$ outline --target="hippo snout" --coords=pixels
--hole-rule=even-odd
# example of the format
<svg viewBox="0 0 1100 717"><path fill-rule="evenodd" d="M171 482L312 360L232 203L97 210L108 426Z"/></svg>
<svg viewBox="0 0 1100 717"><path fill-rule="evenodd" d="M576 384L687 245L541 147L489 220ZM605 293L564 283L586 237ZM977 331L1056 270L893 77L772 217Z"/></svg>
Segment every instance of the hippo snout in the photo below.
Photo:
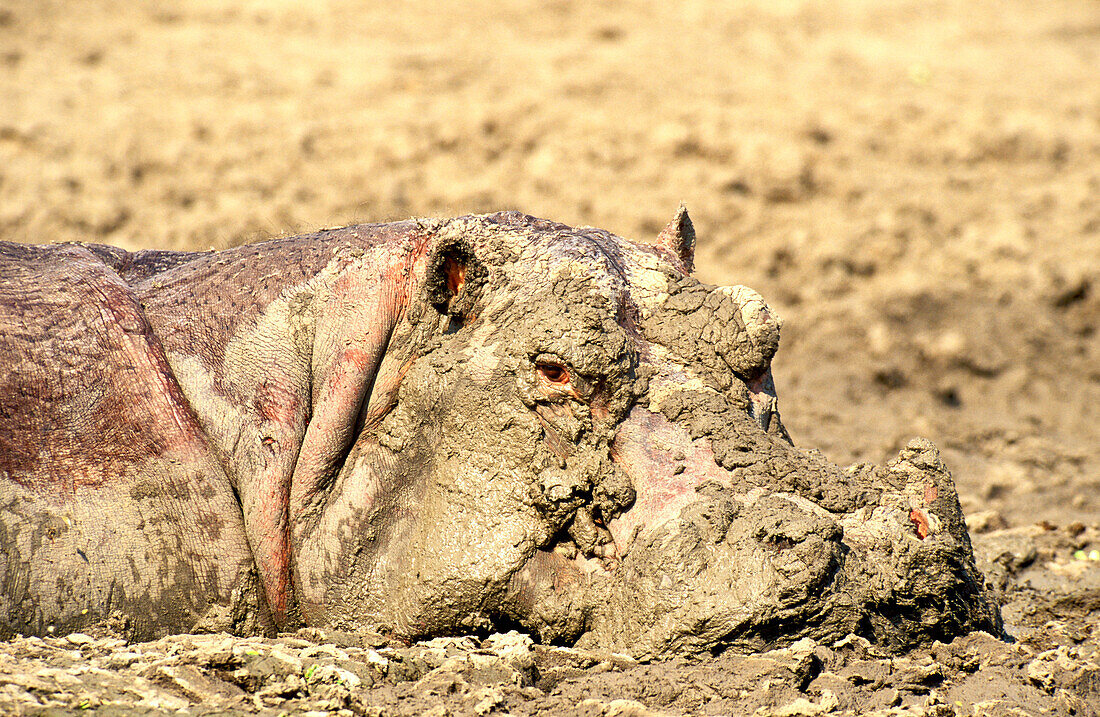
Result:
<svg viewBox="0 0 1100 717"><path fill-rule="evenodd" d="M693 440L685 428L659 414L636 407L620 431L615 451L638 488L635 506L610 525L624 555L615 572L592 577L598 595L582 643L618 646L643 659L667 654L706 653L722 649L765 650L805 637L828 642L854 632L896 650L963 630L983 629L999 635L1001 618L976 569L951 477L928 441L913 441L886 469L862 465L843 470L827 464L815 452L803 452L782 440L771 440L772 452L762 452L732 471L717 465L707 438ZM835 491L853 494L846 509L826 509L817 498L811 481L791 480L785 487L777 476L827 474ZM932 594L956 596L951 600L932 599ZM884 608L894 617L881 617Z"/></svg>

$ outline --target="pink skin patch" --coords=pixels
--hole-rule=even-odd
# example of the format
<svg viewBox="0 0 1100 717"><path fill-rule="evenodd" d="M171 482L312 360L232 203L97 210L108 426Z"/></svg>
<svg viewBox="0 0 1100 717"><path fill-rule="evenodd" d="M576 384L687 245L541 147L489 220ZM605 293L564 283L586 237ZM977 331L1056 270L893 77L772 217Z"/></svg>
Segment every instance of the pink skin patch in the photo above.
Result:
<svg viewBox="0 0 1100 717"><path fill-rule="evenodd" d="M701 441L692 441L686 431L646 408L636 406L619 428L612 449L613 460L630 476L636 491L635 503L631 509L611 522L608 527L615 541L617 555L625 557L637 532L647 526L656 526L676 517L685 506L695 501L697 487L708 481L729 482L729 474L716 463L712 450Z"/></svg>

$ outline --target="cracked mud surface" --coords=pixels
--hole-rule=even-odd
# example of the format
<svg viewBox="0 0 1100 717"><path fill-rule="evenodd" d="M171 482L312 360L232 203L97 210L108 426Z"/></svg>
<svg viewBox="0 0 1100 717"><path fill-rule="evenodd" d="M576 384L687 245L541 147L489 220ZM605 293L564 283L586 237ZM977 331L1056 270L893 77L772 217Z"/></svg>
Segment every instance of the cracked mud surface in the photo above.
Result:
<svg viewBox="0 0 1100 717"><path fill-rule="evenodd" d="M407 3L399 10L344 4L183 2L172 7L104 0L79 6L18 2L0 6L0 234L21 241L83 240L137 247L207 248L330 225L515 208L571 224L593 224L630 238L654 236L683 199L698 230L697 273L706 282L751 285L786 319L774 370L784 422L799 446L820 448L833 462L886 461L917 434L934 440L955 477L981 569L1001 598L1011 645L977 634L890 660L858 642L799 645L776 653L640 665L610 654L529 647L520 637L393 647L362 636L310 633L270 641L183 636L137 646L102 637L17 640L0 645L0 710L129 713L328 710L396 714L524 714L767 713L1092 714L1099 708L1100 547L1100 339L1100 80L1100 9L1085 0L1006 6L994 2L806 3L516 3Z"/></svg>

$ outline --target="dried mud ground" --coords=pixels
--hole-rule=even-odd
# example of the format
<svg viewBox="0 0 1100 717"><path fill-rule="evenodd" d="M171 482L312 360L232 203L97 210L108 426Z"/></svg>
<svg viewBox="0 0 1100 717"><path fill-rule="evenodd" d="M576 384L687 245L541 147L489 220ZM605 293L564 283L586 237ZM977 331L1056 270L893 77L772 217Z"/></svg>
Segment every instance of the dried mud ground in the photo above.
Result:
<svg viewBox="0 0 1100 717"><path fill-rule="evenodd" d="M835 461L886 460L916 434L935 440L955 474L981 565L1003 597L1011 644L977 634L891 659L855 638L836 645L799 644L771 654L639 665L621 656L531 646L521 635L389 647L373 637L309 631L269 641L190 635L130 646L108 635L16 640L0 645L0 710L8 712L198 713L348 710L367 714L645 714L649 711L742 714L1096 714L1100 706L1100 370L1100 5L1094 0L659 2L655 0L381 3L195 0L181 2L0 0L0 238L34 242L82 240L136 247L205 248L346 223L515 208L574 224L593 224L632 238L654 235L683 199L699 230L698 272L706 281L750 284L768 297L786 321L776 373L784 419L798 444L820 448Z"/></svg>

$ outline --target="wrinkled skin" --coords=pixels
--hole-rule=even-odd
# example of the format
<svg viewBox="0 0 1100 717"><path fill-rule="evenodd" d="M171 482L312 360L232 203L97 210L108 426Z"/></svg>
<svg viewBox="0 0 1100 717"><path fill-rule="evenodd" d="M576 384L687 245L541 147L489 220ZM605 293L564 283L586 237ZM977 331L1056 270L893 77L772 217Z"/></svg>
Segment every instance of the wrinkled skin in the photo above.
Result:
<svg viewBox="0 0 1100 717"><path fill-rule="evenodd" d="M976 570L954 487L933 446L916 440L885 468L862 465L843 470L792 445L778 414L770 366L779 342L779 323L758 294L744 287L709 287L690 277L694 232L682 209L654 243L634 243L595 229L575 229L514 213L349 228L211 253L126 252L96 245L0 248L0 631L43 634L114 622L141 638L190 629L268 632L305 623L352 630L373 625L407 638L518 625L544 640L603 645L645 656L770 647L806 636L829 640L855 632L897 649L979 628L1000 634L1000 617Z"/></svg>

